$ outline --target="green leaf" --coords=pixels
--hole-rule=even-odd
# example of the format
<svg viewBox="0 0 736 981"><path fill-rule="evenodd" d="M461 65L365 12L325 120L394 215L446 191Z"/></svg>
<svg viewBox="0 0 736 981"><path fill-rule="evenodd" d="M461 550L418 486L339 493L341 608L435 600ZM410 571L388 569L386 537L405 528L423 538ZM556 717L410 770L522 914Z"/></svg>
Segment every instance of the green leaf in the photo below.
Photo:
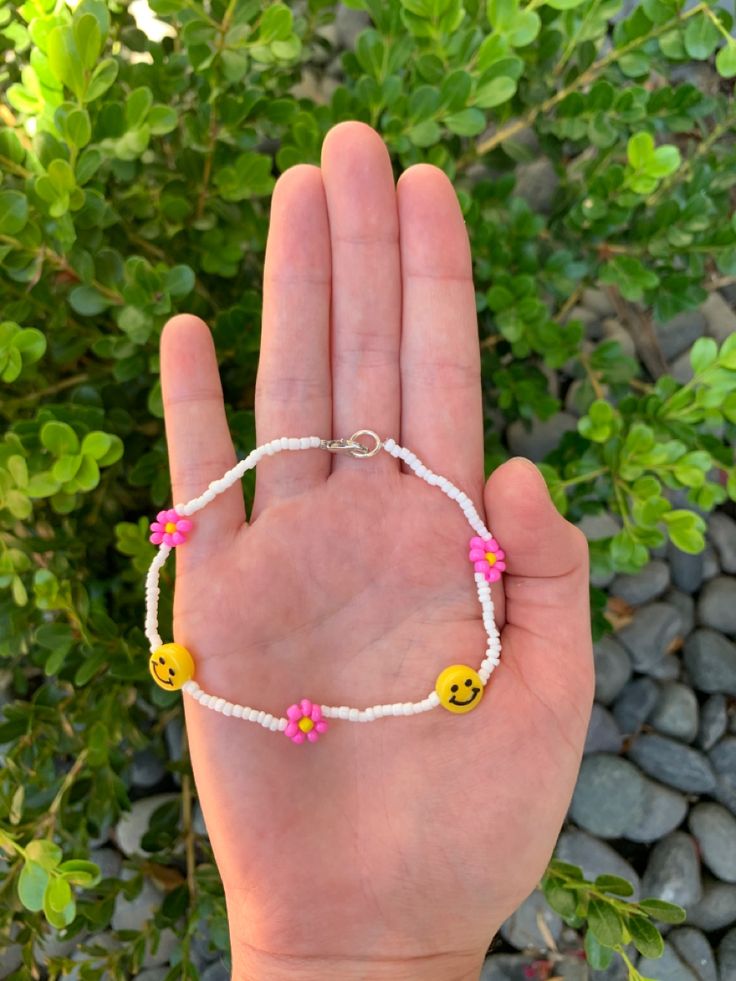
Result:
<svg viewBox="0 0 736 981"><path fill-rule="evenodd" d="M14 336L11 343L14 348L19 351L24 366L34 363L42 357L46 350L47 344L45 335L36 328L23 328Z"/></svg>
<svg viewBox="0 0 736 981"><path fill-rule="evenodd" d="M681 550L690 554L698 554L704 549L705 545L704 533L705 529L705 524L702 518L693 512L682 509L674 509L662 515L662 519L666 524L669 536L675 546Z"/></svg>
<svg viewBox="0 0 736 981"><path fill-rule="evenodd" d="M68 114L65 126L65 130L67 138L73 145L79 149L85 147L91 138L91 125L89 115L84 109L74 109Z"/></svg>
<svg viewBox="0 0 736 981"><path fill-rule="evenodd" d="M149 112L146 121L153 135L162 135L167 134L175 130L178 124L178 117L176 111L168 106L160 105L154 105Z"/></svg>
<svg viewBox="0 0 736 981"><path fill-rule="evenodd" d="M639 908L651 916L663 922L677 924L685 921L687 914L685 909L678 905L658 899L652 898L646 898L638 903Z"/></svg>
<svg viewBox="0 0 736 981"><path fill-rule="evenodd" d="M630 882L623 878L615 875L608 874L604 874L598 876L595 880L594 885L599 891L611 893L619 896L628 897L634 895L634 888Z"/></svg>
<svg viewBox="0 0 736 981"><path fill-rule="evenodd" d="M90 455L96 460L102 459L110 449L112 442L112 437L106 433L101 431L94 431L85 435L82 442L81 453Z"/></svg>
<svg viewBox="0 0 736 981"><path fill-rule="evenodd" d="M605 947L599 943L591 929L587 929L585 934L584 947L587 961L591 969L595 971L603 971L610 965L613 957L613 950L609 947Z"/></svg>
<svg viewBox="0 0 736 981"><path fill-rule="evenodd" d="M82 463L82 457L78 454L70 454L59 457L54 464L51 471L53 478L61 484L67 483L75 477Z"/></svg>
<svg viewBox="0 0 736 981"><path fill-rule="evenodd" d="M645 290L652 289L658 285L660 279L653 271L646 268L638 258L622 255L615 257L603 266L599 274L599 279L601 283L616 285L624 297L631 301L641 300Z"/></svg>
<svg viewBox="0 0 736 981"><path fill-rule="evenodd" d="M100 478L99 466L93 457L89 455L84 455L79 469L74 479L80 490L85 491L89 491L93 489L98 485Z"/></svg>
<svg viewBox="0 0 736 981"><path fill-rule="evenodd" d="M88 888L97 884L102 879L100 868L95 863L84 860L67 860L59 865L57 871L62 874L70 883Z"/></svg>
<svg viewBox="0 0 736 981"><path fill-rule="evenodd" d="M506 76L499 76L480 86L473 97L473 105L482 108L491 108L508 101L516 92L517 84L515 80Z"/></svg>
<svg viewBox="0 0 736 981"><path fill-rule="evenodd" d="M118 64L116 60L112 58L108 58L99 63L95 69L88 84L84 101L88 103L96 100L107 91L116 79L118 72Z"/></svg>
<svg viewBox="0 0 736 981"><path fill-rule="evenodd" d="M454 133L461 136L470 136L477 135L485 129L486 125L486 121L484 113L480 110L476 108L468 108L459 112L448 115L445 119L446 126Z"/></svg>
<svg viewBox="0 0 736 981"><path fill-rule="evenodd" d="M26 853L29 859L36 863L48 871L54 870L62 859L62 850L58 845L49 839L34 839L26 847Z"/></svg>
<svg viewBox="0 0 736 981"><path fill-rule="evenodd" d="M26 196L18 191L7 190L0 192L0 234L14 236L24 228L28 220L28 204Z"/></svg>
<svg viewBox="0 0 736 981"><path fill-rule="evenodd" d="M148 87L142 86L132 91L128 96L126 103L126 124L129 129L138 129L143 125L153 104L153 96L151 91Z"/></svg>
<svg viewBox="0 0 736 981"><path fill-rule="evenodd" d="M716 363L718 356L718 348L715 340L708 337L701 337L695 343L691 349L690 354L690 363L694 374L699 374L705 371Z"/></svg>
<svg viewBox="0 0 736 981"><path fill-rule="evenodd" d="M574 8L581 5L583 3L587 0L546 0L547 5L557 10L566 10Z"/></svg>
<svg viewBox="0 0 736 981"><path fill-rule="evenodd" d="M69 303L74 310L81 315L86 316L95 316L101 313L111 305L111 301L101 293L94 287L89 286L78 286L69 293Z"/></svg>
<svg viewBox="0 0 736 981"><path fill-rule="evenodd" d="M709 17L704 12L690 18L684 33L684 45L688 55L697 60L704 60L710 57L718 44L721 36Z"/></svg>
<svg viewBox="0 0 736 981"><path fill-rule="evenodd" d="M84 68L92 69L98 61L102 46L102 38L100 28L96 17L89 13L85 13L75 21L73 29L76 47Z"/></svg>
<svg viewBox="0 0 736 981"><path fill-rule="evenodd" d="M83 65L78 52L73 32L69 27L57 26L50 33L47 39L47 45L46 52L49 66L56 79L72 91L78 100L82 100L85 84Z"/></svg>
<svg viewBox="0 0 736 981"><path fill-rule="evenodd" d="M653 177L661 178L669 175L673 173L679 168L681 161L681 157L678 148L673 145L663 145L656 148L652 159L646 166L646 170L647 174Z"/></svg>
<svg viewBox="0 0 736 981"><path fill-rule="evenodd" d="M736 42L730 41L718 51L715 62L718 73L724 78L731 78L736 76Z"/></svg>
<svg viewBox="0 0 736 981"><path fill-rule="evenodd" d="M646 958L660 958L664 950L664 944L661 934L653 923L645 917L633 914L627 918L627 926L636 949Z"/></svg>
<svg viewBox="0 0 736 981"><path fill-rule="evenodd" d="M541 27L541 20L539 16L536 12L529 10L525 10L518 15L514 22L513 28L509 36L509 41L513 47L523 47L533 42L539 34Z"/></svg>
<svg viewBox="0 0 736 981"><path fill-rule="evenodd" d="M623 923L621 917L611 904L602 900L593 898L590 902L588 910L588 919L589 927L600 944L606 947L614 947L623 942Z"/></svg>
<svg viewBox="0 0 736 981"><path fill-rule="evenodd" d="M60 456L64 454L76 454L79 450L79 440L74 430L66 423L55 420L51 420L43 425L40 435L42 445L56 456Z"/></svg>
<svg viewBox="0 0 736 981"><path fill-rule="evenodd" d="M40 865L32 861L25 861L18 880L18 897L25 908L33 912L40 911L43 907L44 894L49 878L48 872Z"/></svg>
<svg viewBox="0 0 736 981"><path fill-rule="evenodd" d="M56 912L62 912L72 899L72 893L71 888L67 879L60 876L55 876L50 881L47 887L47 900L50 907Z"/></svg>
<svg viewBox="0 0 736 981"><path fill-rule="evenodd" d="M172 267L168 272L166 276L166 288L170 295L177 297L182 297L187 295L194 289L195 283L195 276L193 270L187 265L182 264Z"/></svg>
<svg viewBox="0 0 736 981"><path fill-rule="evenodd" d="M563 917L569 917L574 915L577 907L578 899L577 895L573 890L567 889L559 879L553 878L545 881L543 888L544 895L549 905L552 909Z"/></svg>
<svg viewBox="0 0 736 981"><path fill-rule="evenodd" d="M654 140L651 134L645 131L631 136L627 144L627 158L631 166L636 170L644 169L654 156Z"/></svg>
<svg viewBox="0 0 736 981"><path fill-rule="evenodd" d="M76 911L75 903L72 898L61 910L57 910L52 903L52 899L51 882L46 888L43 899L43 911L49 923L57 929L62 929L73 921ZM69 891L71 897L71 891L66 882L61 888L66 887ZM65 880L57 880L63 882Z"/></svg>
<svg viewBox="0 0 736 981"><path fill-rule="evenodd" d="M409 129L407 134L410 141L415 145L421 147L428 147L437 143L441 138L442 132L438 123L434 120L428 119L413 126Z"/></svg>

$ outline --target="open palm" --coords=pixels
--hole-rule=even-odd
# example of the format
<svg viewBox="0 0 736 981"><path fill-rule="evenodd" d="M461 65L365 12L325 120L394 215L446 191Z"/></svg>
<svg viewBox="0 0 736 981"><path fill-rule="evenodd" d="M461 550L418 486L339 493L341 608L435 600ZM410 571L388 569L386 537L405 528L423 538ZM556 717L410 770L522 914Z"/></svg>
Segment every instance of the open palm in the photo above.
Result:
<svg viewBox="0 0 736 981"><path fill-rule="evenodd" d="M508 573L493 588L504 653L478 708L464 716L436 710L363 724L334 720L320 741L297 746L281 734L214 712L183 696L195 780L227 898L235 978L476 978L491 934L533 888L549 859L572 792L593 697L585 539L554 508L538 470L524 460L509 461L485 482L478 335L469 243L454 189L442 171L427 164L411 166L395 186L388 153L375 130L353 121L334 126L324 141L321 166L297 165L280 177L274 190L264 277L262 344L255 395L257 443L281 436L341 437L366 427L413 450L424 463L465 490L507 554ZM466 545L472 533L459 508L383 451L367 459L310 449L267 456L257 466L254 506L246 524L242 491L235 485L197 515L188 543L177 551L174 637L194 654L198 682L205 691L279 715L304 696L322 704L359 706L422 699L448 664L480 665L486 642ZM200 319L182 314L168 322L162 337L162 380L175 503L191 499L234 464L211 335Z"/></svg>

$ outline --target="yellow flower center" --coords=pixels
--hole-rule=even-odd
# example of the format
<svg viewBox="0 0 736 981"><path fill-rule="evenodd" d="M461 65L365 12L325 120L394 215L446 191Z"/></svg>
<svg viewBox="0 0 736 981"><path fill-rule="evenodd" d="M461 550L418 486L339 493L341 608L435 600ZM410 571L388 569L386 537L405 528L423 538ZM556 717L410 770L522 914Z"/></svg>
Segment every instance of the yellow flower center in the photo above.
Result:
<svg viewBox="0 0 736 981"><path fill-rule="evenodd" d="M165 531L170 534L171 534L176 531L176 524L172 522L168 522L165 526Z"/></svg>
<svg viewBox="0 0 736 981"><path fill-rule="evenodd" d="M496 563L497 557L494 553L490 552L486 552L485 557L491 567Z"/></svg>
<svg viewBox="0 0 736 981"><path fill-rule="evenodd" d="M314 727L314 723L311 719L307 717L303 717L298 723L298 727L302 732L307 733L311 731Z"/></svg>

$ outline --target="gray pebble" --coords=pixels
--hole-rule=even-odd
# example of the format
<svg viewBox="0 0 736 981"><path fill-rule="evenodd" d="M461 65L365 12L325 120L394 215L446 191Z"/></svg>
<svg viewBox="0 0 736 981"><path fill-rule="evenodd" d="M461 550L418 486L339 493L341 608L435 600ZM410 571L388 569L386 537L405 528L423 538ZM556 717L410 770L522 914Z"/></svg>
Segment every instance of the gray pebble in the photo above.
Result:
<svg viewBox="0 0 736 981"><path fill-rule="evenodd" d="M560 834L554 855L561 860L579 866L582 870L585 878L591 880L602 874L612 874L617 875L632 883L635 891L632 899L638 900L640 883L639 877L633 867L610 846L585 832L571 827Z"/></svg>
<svg viewBox="0 0 736 981"><path fill-rule="evenodd" d="M592 710L584 747L584 754L602 752L617 753L621 750L623 743L623 737L614 718L610 712L598 704L594 704Z"/></svg>
<svg viewBox="0 0 736 981"><path fill-rule="evenodd" d="M720 565L725 573L736 573L736 522L722 511L717 511L710 515L708 526L708 536L715 547L720 561Z"/></svg>
<svg viewBox="0 0 736 981"><path fill-rule="evenodd" d="M507 427L506 434L507 445L513 455L521 455L535 462L541 461L553 450L557 448L564 433L577 430L577 419L569 413L559 412L546 420L533 419L529 429L521 419L515 420Z"/></svg>
<svg viewBox="0 0 736 981"><path fill-rule="evenodd" d="M724 807L715 803L699 803L691 811L689 817L689 826L698 843L703 861L711 871L720 879L727 882L736 882L736 818Z"/></svg>
<svg viewBox="0 0 736 981"><path fill-rule="evenodd" d="M700 714L700 722L697 743L704 750L710 750L721 738L725 734L728 723L727 704L725 696L719 693L709 697L702 707Z"/></svg>
<svg viewBox="0 0 736 981"><path fill-rule="evenodd" d="M736 695L736 645L720 634L708 628L703 628L697 630L686 639L684 646L684 662L693 685L696 689L709 693L721 693L729 695Z"/></svg>
<svg viewBox="0 0 736 981"><path fill-rule="evenodd" d="M736 634L736 580L729 576L718 576L706 583L698 598L698 619L703 625L728 634Z"/></svg>
<svg viewBox="0 0 736 981"><path fill-rule="evenodd" d="M531 971L534 957L528 955L503 953L487 956L483 964L479 981L528 981L527 971Z"/></svg>
<svg viewBox="0 0 736 981"><path fill-rule="evenodd" d="M636 358L636 348L634 340L629 330L615 317L607 317L602 322L603 332L605 340L609 340L616 341L619 345L622 354L631 358Z"/></svg>
<svg viewBox="0 0 736 981"><path fill-rule="evenodd" d="M166 769L152 749L148 748L135 753L132 762L130 772L130 781L132 786L145 789L155 786L166 776Z"/></svg>
<svg viewBox="0 0 736 981"><path fill-rule="evenodd" d="M641 773L629 762L616 756L604 754L594 754L584 757L571 803L570 814L575 823L589 832L603 838L615 838L625 835L627 828L643 817L645 780Z"/></svg>
<svg viewBox="0 0 736 981"><path fill-rule="evenodd" d="M164 981L164 980L168 972L168 967L157 967L145 969L135 975L135 981Z"/></svg>
<svg viewBox="0 0 736 981"><path fill-rule="evenodd" d="M120 849L126 856L139 855L149 855L141 848L141 840L148 830L150 818L153 812L166 801L179 800L179 795L175 793L166 793L151 796L134 801L130 811L123 813L114 831L114 838Z"/></svg>
<svg viewBox="0 0 736 981"><path fill-rule="evenodd" d="M646 673L651 666L663 658L668 648L677 637L681 635L682 623L679 612L674 607L662 602L655 602L638 608L634 613L632 620L617 633L617 638L629 652L633 666L636 670Z"/></svg>
<svg viewBox="0 0 736 981"><path fill-rule="evenodd" d="M656 662L649 670L649 676L659 681L668 682L678 681L682 673L682 665L680 659L673 653L667 653L662 659Z"/></svg>
<svg viewBox="0 0 736 981"><path fill-rule="evenodd" d="M604 511L599 514L592 515L588 514L584 515L578 523L578 527L586 536L589 541L597 540L614 536L620 531L621 527L619 520L610 513Z"/></svg>
<svg viewBox="0 0 736 981"><path fill-rule="evenodd" d="M706 581L711 579L718 575L721 571L721 566L719 560L718 554L712 545L707 545L702 553L703 557L703 577Z"/></svg>
<svg viewBox="0 0 736 981"><path fill-rule="evenodd" d="M691 836L681 831L674 831L656 844L650 854L645 873L642 878L641 887L642 896L646 898L652 897L680 905L687 909L701 899L702 889L700 866L696 842Z"/></svg>
<svg viewBox="0 0 736 981"><path fill-rule="evenodd" d="M231 968L222 960L218 960L209 965L200 976L200 981L231 981Z"/></svg>
<svg viewBox="0 0 736 981"><path fill-rule="evenodd" d="M669 541L668 548L668 557L672 581L677 588L688 594L696 593L703 581L703 553L692 554L681 551Z"/></svg>
<svg viewBox="0 0 736 981"><path fill-rule="evenodd" d="M601 289L589 287L583 291L581 302L584 307L592 311L602 317L614 315L616 312L615 306L607 293Z"/></svg>
<svg viewBox="0 0 736 981"><path fill-rule="evenodd" d="M673 930L668 935L667 941L677 952L685 964L692 970L699 981L718 981L718 974L713 951L707 938L701 931L684 925Z"/></svg>
<svg viewBox="0 0 736 981"><path fill-rule="evenodd" d="M615 699L629 680L632 672L631 662L625 648L608 634L594 645L595 671L595 696L597 701L607 705Z"/></svg>
<svg viewBox="0 0 736 981"><path fill-rule="evenodd" d="M672 589L663 597L663 601L675 607L679 612L681 619L681 634L684 638L691 633L695 625L695 601L691 595L678 589Z"/></svg>
<svg viewBox="0 0 736 981"><path fill-rule="evenodd" d="M720 882L714 879L703 879L703 893L700 901L688 910L687 923L708 932L719 930L736 921L736 885Z"/></svg>
<svg viewBox="0 0 736 981"><path fill-rule="evenodd" d="M636 733L654 709L659 699L660 687L652 678L641 677L628 682L613 706L613 715L622 733L630 735Z"/></svg>
<svg viewBox="0 0 736 981"><path fill-rule="evenodd" d="M720 981L736 981L736 927L730 930L722 939L718 949L718 958L720 973Z"/></svg>
<svg viewBox="0 0 736 981"><path fill-rule="evenodd" d="M148 878L144 878L141 890L133 899L127 900L122 892L117 893L110 927L115 930L142 930L160 906L163 898L163 893ZM121 879L126 881L137 874L131 869L125 867L121 873Z"/></svg>
<svg viewBox="0 0 736 981"><path fill-rule="evenodd" d="M537 159L517 165L515 173L516 179L514 194L524 199L533 211L542 214L549 214L557 197L560 185L560 178L554 165L547 157L541 156Z"/></svg>
<svg viewBox="0 0 736 981"><path fill-rule="evenodd" d="M669 374L676 380L682 384L686 384L693 379L693 372L690 359L690 352L686 350L670 363L670 367Z"/></svg>
<svg viewBox="0 0 736 981"><path fill-rule="evenodd" d="M699 706L694 691L679 682L670 682L662 685L658 702L648 720L655 729L662 734L690 743L694 740L698 730L699 714Z"/></svg>
<svg viewBox="0 0 736 981"><path fill-rule="evenodd" d="M541 891L535 889L500 927L500 934L510 945L518 950L531 950L546 951L549 946L539 928L538 917L541 915L555 941L559 940L563 927L562 919L548 905Z"/></svg>
<svg viewBox="0 0 736 981"><path fill-rule="evenodd" d="M697 975L686 965L672 945L665 941L664 950L662 955L659 959L641 958L637 965L637 970L643 977L655 978L659 981L698 981Z"/></svg>
<svg viewBox="0 0 736 981"><path fill-rule="evenodd" d="M578 320L587 328L591 328L600 323L601 314L582 305L575 305L566 315L563 322L566 324L574 320ZM599 339L600 333L594 335L590 333L591 338L595 340Z"/></svg>
<svg viewBox="0 0 736 981"><path fill-rule="evenodd" d="M704 334L706 323L706 319L702 312L698 310L682 312L665 323L657 323L653 325L663 354L668 361L689 350L695 341Z"/></svg>
<svg viewBox="0 0 736 981"><path fill-rule="evenodd" d="M174 952L180 945L180 940L171 928L164 928L160 933L157 948L154 954L150 949L150 944L147 945L143 960L143 968L154 968L163 965L168 965Z"/></svg>
<svg viewBox="0 0 736 981"><path fill-rule="evenodd" d="M84 966L90 959L90 953L77 948L71 955L70 959L79 965L64 973L64 981L81 981L89 975L86 971L84 975L80 974ZM120 949L123 944L109 932L103 932L89 936L84 939L84 945L100 947L107 951L116 951Z"/></svg>
<svg viewBox="0 0 736 981"><path fill-rule="evenodd" d="M670 582L670 571L666 563L660 560L650 561L638 574L620 574L614 580L610 589L612 595L619 597L629 604L635 606L640 605L656 598L666 591Z"/></svg>
<svg viewBox="0 0 736 981"><path fill-rule="evenodd" d="M668 785L687 792L698 793L709 793L715 788L716 782L715 774L709 760L698 750L671 739L655 734L645 734L639 736L629 749L629 756L644 772Z"/></svg>
<svg viewBox="0 0 736 981"><path fill-rule="evenodd" d="M717 784L713 795L736 815L736 736L727 736L715 745L709 752L709 757L715 771Z"/></svg>
<svg viewBox="0 0 736 981"><path fill-rule="evenodd" d="M700 308L706 319L706 329L708 336L713 337L721 345L732 333L736 332L736 315L724 298L718 291L712 291Z"/></svg>
<svg viewBox="0 0 736 981"><path fill-rule="evenodd" d="M643 815L638 821L627 829L626 838L638 842L655 842L678 827L686 816L688 805L687 799L681 793L647 778L645 788Z"/></svg>
<svg viewBox="0 0 736 981"><path fill-rule="evenodd" d="M122 855L116 850L109 847L105 847L96 849L90 851L90 860L94 862L100 867L103 878L111 878L115 879L119 877L122 866Z"/></svg>

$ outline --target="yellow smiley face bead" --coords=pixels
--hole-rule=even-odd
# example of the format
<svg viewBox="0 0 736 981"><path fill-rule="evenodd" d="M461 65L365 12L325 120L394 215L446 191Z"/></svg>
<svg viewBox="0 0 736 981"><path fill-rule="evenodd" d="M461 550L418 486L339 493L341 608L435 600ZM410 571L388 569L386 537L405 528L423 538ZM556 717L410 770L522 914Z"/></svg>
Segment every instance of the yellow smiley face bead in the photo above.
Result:
<svg viewBox="0 0 736 981"><path fill-rule="evenodd" d="M191 655L187 649L176 643L167 643L154 650L150 656L149 663L150 672L155 682L164 690L179 690L184 683L192 678L194 674L194 663Z"/></svg>
<svg viewBox="0 0 736 981"><path fill-rule="evenodd" d="M440 699L440 704L450 712L459 713L467 713L478 705L483 695L484 686L477 672L468 666L462 665L451 665L443 670L438 677L435 686L436 691Z"/></svg>

